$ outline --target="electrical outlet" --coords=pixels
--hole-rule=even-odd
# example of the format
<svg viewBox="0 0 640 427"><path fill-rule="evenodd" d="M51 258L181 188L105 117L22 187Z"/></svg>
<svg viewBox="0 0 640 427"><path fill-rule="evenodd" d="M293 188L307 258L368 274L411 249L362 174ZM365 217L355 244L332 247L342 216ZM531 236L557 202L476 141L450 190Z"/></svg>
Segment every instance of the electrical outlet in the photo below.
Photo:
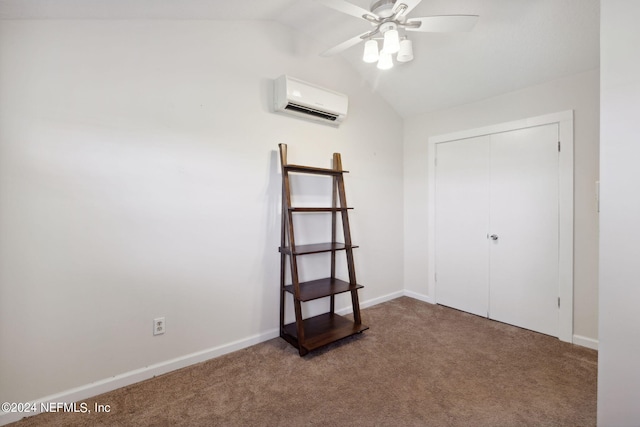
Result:
<svg viewBox="0 0 640 427"><path fill-rule="evenodd" d="M158 317L160 318L155 318L153 322L154 324L153 335L160 335L165 333L166 329L165 317Z"/></svg>

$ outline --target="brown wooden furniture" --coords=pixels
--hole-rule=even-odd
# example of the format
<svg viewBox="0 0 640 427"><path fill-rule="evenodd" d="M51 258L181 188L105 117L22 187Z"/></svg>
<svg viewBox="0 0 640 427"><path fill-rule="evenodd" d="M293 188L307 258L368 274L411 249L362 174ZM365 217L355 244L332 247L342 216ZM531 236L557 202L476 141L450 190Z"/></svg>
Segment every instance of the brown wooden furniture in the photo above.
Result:
<svg viewBox="0 0 640 427"><path fill-rule="evenodd" d="M339 153L333 153L333 169L327 169L289 164L287 160L287 144L279 144L282 178L282 227L280 252L281 258L280 336L298 349L301 357L312 350L363 331L369 328L362 324L357 290L363 287L356 282L353 253L354 246L351 241L348 213L345 192L343 174L348 172L342 169L341 157ZM290 177L291 173L322 175L332 179L332 207L293 207L291 201L291 181ZM323 212L330 213L332 218L331 242L302 245L296 245L293 221L293 215L299 212ZM331 259L330 277L304 282L299 281L297 256L329 252ZM331 298L329 312L303 320L302 303L325 297ZM350 291L354 320L335 314L335 295ZM349 279L347 281L336 278L336 253L345 253ZM285 305L287 293L292 295L295 314L295 322L285 325ZM337 218L339 212L341 217L344 242L337 242ZM291 284L286 284L286 262L289 257Z"/></svg>

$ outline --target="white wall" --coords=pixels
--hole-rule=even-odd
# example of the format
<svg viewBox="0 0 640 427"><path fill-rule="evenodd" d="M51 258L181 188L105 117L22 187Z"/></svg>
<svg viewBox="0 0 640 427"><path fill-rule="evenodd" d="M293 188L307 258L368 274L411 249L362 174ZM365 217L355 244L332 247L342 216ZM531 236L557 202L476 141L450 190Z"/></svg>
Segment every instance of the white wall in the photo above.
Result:
<svg viewBox="0 0 640 427"><path fill-rule="evenodd" d="M318 57L319 47L287 27L265 22L158 21L0 21L0 401L22 402L36 399L200 352L277 335L278 322L280 178L276 144L289 143L290 162L329 167L332 152L341 152L346 170L347 197L353 207L351 235L360 248L355 254L362 301L372 301L402 291L402 121L390 107L369 89L343 60ZM270 113L271 80L285 73L350 95L350 116L340 129ZM167 334L152 337L152 318L166 315ZM338 306L349 306L343 298Z"/></svg>
<svg viewBox="0 0 640 427"><path fill-rule="evenodd" d="M602 0L601 5L601 192L600 245L600 345L598 371L598 426L637 426L640 422L640 365L640 269L639 256L640 228L638 222L640 215L640 199L638 191L640 180L638 136L640 132L640 59L637 54L640 35L637 19L640 14L640 3L632 0Z"/></svg>
<svg viewBox="0 0 640 427"><path fill-rule="evenodd" d="M479 102L465 105L446 110L410 117L405 120L404 161L405 215L405 288L410 292L423 295L433 301L433 295L428 295L427 280L429 272L426 264L427 254L427 141L429 137L568 110L574 110L575 217L574 240L574 333L587 345L595 345L598 335L598 294L597 275L598 245L596 189L595 183L598 179L599 87L599 72L595 70L553 81Z"/></svg>

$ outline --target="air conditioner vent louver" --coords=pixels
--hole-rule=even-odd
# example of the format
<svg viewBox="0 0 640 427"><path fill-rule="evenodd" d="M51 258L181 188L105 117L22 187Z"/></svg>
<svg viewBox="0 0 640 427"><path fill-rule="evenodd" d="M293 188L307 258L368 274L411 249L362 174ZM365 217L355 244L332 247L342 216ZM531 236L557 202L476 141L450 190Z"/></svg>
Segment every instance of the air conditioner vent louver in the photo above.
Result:
<svg viewBox="0 0 640 427"><path fill-rule="evenodd" d="M338 115L334 114L327 113L322 111L310 108L301 105L290 103L284 108L287 110L291 110L299 112L322 118L329 120L334 121L338 118Z"/></svg>
<svg viewBox="0 0 640 427"><path fill-rule="evenodd" d="M337 126L346 118L348 107L348 97L344 94L333 91L284 75L274 81L274 111L328 124L333 126Z"/></svg>

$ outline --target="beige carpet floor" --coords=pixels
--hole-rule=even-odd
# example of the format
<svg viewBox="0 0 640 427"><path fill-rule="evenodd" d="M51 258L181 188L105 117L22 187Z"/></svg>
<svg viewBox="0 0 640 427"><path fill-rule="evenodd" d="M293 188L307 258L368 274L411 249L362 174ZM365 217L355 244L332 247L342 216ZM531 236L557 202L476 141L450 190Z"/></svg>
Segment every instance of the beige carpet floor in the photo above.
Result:
<svg viewBox="0 0 640 427"><path fill-rule="evenodd" d="M596 421L597 352L546 336L447 308L404 297L363 310L363 322L371 328L362 334L331 345L301 358L294 348L279 338L227 355L84 401L93 409L94 402L111 405L111 413L50 413L24 419L12 426L384 426L594 426Z"/></svg>

